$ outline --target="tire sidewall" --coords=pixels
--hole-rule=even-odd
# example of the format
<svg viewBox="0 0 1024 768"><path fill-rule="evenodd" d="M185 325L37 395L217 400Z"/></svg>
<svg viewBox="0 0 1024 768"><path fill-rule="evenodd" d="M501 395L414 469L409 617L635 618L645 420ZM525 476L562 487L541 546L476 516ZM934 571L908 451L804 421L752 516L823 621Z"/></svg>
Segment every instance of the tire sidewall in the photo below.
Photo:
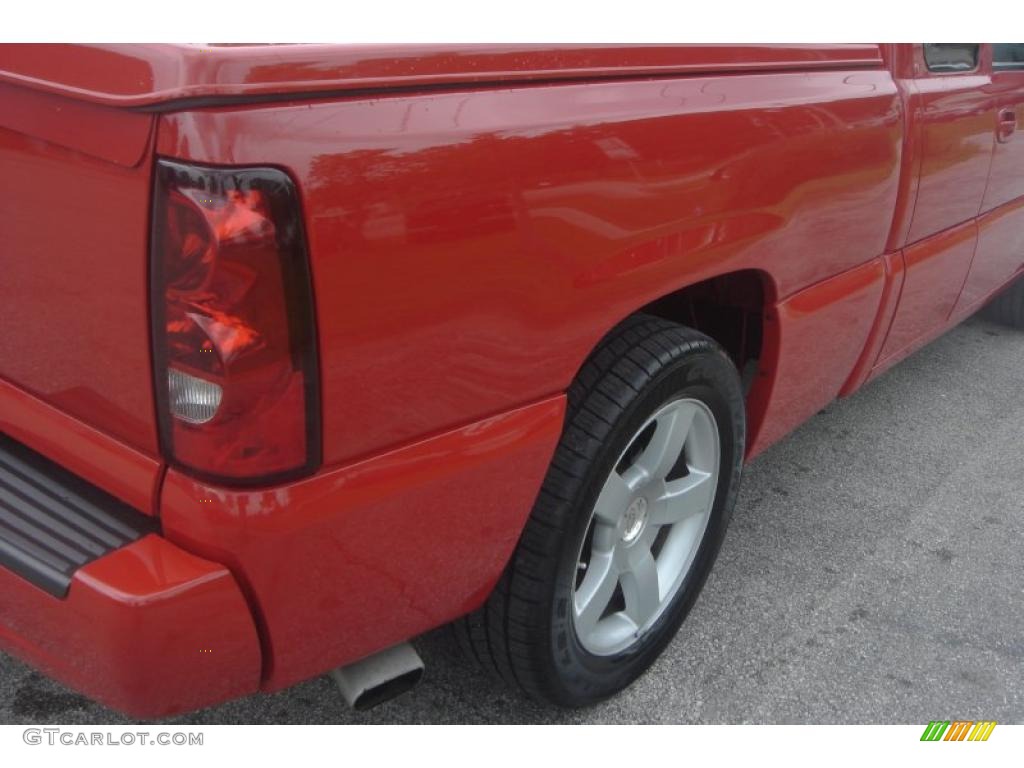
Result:
<svg viewBox="0 0 1024 768"><path fill-rule="evenodd" d="M719 551L734 503L740 477L745 437L744 401L732 362L709 341L700 349L683 353L664 366L624 409L587 472L570 514L575 522L564 539L557 569L551 616L552 670L555 680L568 704L592 703L611 696L628 685L650 665L672 639L697 598ZM607 656L594 655L580 645L573 623L572 598L578 554L590 523L593 507L605 479L646 420L660 407L683 396L699 400L710 408L718 428L721 455L718 483L710 518L692 565L668 607L636 643L620 653Z"/></svg>

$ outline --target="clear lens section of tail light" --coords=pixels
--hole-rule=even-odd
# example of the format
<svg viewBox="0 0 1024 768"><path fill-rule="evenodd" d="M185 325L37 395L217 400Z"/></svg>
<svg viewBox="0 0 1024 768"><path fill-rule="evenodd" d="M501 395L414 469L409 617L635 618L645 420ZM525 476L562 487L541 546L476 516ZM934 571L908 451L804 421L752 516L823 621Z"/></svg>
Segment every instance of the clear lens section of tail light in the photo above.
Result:
<svg viewBox="0 0 1024 768"><path fill-rule="evenodd" d="M220 404L223 392L218 384L207 381L171 367L168 372L169 405L171 416L191 424L203 424L209 422L215 415Z"/></svg>
<svg viewBox="0 0 1024 768"><path fill-rule="evenodd" d="M169 460L198 476L226 483L261 484L309 473L319 464L320 452L318 382L311 280L298 196L288 174L273 168L210 168L162 160L157 163L153 224L152 267L153 337L156 385L162 447Z"/></svg>

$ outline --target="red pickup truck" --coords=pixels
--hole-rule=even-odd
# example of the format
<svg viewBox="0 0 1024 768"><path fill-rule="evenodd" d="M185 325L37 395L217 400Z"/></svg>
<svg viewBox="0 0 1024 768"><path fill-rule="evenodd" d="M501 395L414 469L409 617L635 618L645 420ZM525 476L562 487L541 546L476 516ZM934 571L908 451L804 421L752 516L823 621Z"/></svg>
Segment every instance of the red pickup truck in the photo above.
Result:
<svg viewBox="0 0 1024 768"><path fill-rule="evenodd" d="M994 318L1024 328L1024 139L1016 131L1024 103L1024 44L736 46L368 46L2 45L0 57L0 645L75 688L136 717L159 717L286 686L330 670L353 705L367 706L411 686L423 668L408 639L451 622L470 656L533 697L571 707L614 695L644 671L672 638L711 569L736 497L742 465L835 398L846 395L986 304Z"/></svg>

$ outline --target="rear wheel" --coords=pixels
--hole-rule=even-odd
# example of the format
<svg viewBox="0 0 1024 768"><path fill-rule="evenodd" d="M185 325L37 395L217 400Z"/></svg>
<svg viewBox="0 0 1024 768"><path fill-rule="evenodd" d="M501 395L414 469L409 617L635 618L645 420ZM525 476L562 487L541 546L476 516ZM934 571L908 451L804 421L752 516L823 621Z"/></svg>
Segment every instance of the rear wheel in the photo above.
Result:
<svg viewBox="0 0 1024 768"><path fill-rule="evenodd" d="M570 387L565 429L520 543L488 603L455 627L471 654L500 677L537 699L568 706L588 705L618 692L644 672L670 641L696 599L720 547L737 490L744 443L744 406L739 376L728 356L715 342L700 333L657 318L639 315L624 323L603 341Z"/></svg>
<svg viewBox="0 0 1024 768"><path fill-rule="evenodd" d="M983 315L995 322L1019 329L1024 329L1024 279L1019 279L993 299L983 310Z"/></svg>

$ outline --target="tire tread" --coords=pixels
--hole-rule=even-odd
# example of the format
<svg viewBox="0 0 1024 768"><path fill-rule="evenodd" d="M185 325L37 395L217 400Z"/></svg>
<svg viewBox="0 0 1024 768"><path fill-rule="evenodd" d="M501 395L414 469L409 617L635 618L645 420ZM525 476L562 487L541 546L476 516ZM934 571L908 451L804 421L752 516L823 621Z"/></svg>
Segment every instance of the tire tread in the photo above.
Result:
<svg viewBox="0 0 1024 768"><path fill-rule="evenodd" d="M983 310L983 314L994 322L1014 328L1024 329L1024 279L1020 279L996 296Z"/></svg>
<svg viewBox="0 0 1024 768"><path fill-rule="evenodd" d="M456 622L454 631L467 656L494 677L538 700L551 701L557 698L545 683L542 647L544 643L539 606L543 606L550 587L559 539L574 522L570 513L573 498L581 488L590 463L617 420L632 400L667 364L680 357L703 349L725 354L710 338L696 331L656 317L640 314L631 316L601 341L569 387L564 432L517 548L484 606Z"/></svg>

